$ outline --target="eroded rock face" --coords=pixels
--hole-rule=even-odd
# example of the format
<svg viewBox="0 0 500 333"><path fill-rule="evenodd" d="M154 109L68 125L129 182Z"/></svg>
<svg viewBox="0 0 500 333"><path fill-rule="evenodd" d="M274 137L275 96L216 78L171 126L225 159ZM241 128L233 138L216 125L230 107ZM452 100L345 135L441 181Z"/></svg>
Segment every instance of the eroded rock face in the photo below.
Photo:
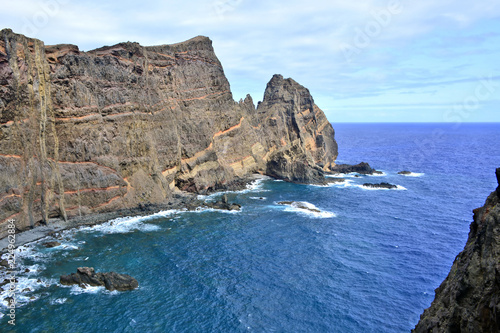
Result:
<svg viewBox="0 0 500 333"><path fill-rule="evenodd" d="M276 74L267 86L263 102L256 108L250 95L238 103L234 101L221 64L214 53L210 39L200 36L178 44L144 47L136 43L123 43L82 53L75 45L45 46L41 41L16 34L5 28L0 34L0 237L5 235L8 218L15 218L17 228L22 230L37 223L46 223L51 217L70 217L136 207L140 204L163 204L177 191L201 193L230 188L252 173L261 173L296 182L324 182L323 172L332 170L338 150L332 127L321 110L316 106L308 90L292 80Z"/></svg>
<svg viewBox="0 0 500 333"><path fill-rule="evenodd" d="M64 275L60 276L60 283L63 285L78 285L83 288L90 286L102 286L111 291L117 290L122 291L132 290L138 288L138 283L136 279L126 274L119 274L115 272L100 273L96 273L93 267L77 267L77 273L72 273L69 275Z"/></svg>
<svg viewBox="0 0 500 333"><path fill-rule="evenodd" d="M471 224L469 235L465 248L456 258L448 276L436 291L436 295L431 307L425 310L413 332L500 332L500 198L500 167L496 172L499 186L487 199L484 206L474 210L474 220Z"/></svg>

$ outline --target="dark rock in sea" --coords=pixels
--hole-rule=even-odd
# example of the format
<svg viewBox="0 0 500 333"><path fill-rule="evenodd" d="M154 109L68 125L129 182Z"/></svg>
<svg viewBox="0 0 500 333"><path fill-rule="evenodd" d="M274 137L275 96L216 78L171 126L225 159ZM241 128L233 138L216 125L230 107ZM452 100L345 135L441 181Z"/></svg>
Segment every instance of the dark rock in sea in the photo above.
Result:
<svg viewBox="0 0 500 333"><path fill-rule="evenodd" d="M230 86L210 39L201 35L173 45L144 46L128 42L84 52L74 45L45 45L42 41L15 33L9 29L0 32L0 177L2 204L0 208L0 237L7 235L6 217L15 216L16 227L22 230L54 218L66 219L112 213L119 215L118 210L136 209L136 213L149 212L152 206L168 204L180 192L203 194L240 187L254 172L294 182L309 183L324 183L324 172L330 172L337 156L337 147L332 126L307 89L290 78L275 74L267 85L262 102L256 107L250 95L239 102L234 101Z"/></svg>
<svg viewBox="0 0 500 333"><path fill-rule="evenodd" d="M234 211L238 211L241 209L241 205L234 203L229 203L227 197L228 196L224 194L221 200L214 202L207 202L203 203L203 206L209 208L224 210Z"/></svg>
<svg viewBox="0 0 500 333"><path fill-rule="evenodd" d="M398 172L399 175L409 175L413 173L410 171L405 171L407 170Z"/></svg>
<svg viewBox="0 0 500 333"><path fill-rule="evenodd" d="M428 332L500 332L500 178L500 167L496 171L497 181L499 185L496 190L489 195L483 207L475 209L473 219L465 248L456 258L448 276L436 290L435 298L430 307L424 311L413 332L417 333Z"/></svg>
<svg viewBox="0 0 500 333"><path fill-rule="evenodd" d="M305 202L287 201L282 201L277 203L277 204L282 205L287 205L292 207L301 209L306 210L317 213L321 213L322 212L318 209L310 207Z"/></svg>
<svg viewBox="0 0 500 333"><path fill-rule="evenodd" d="M0 262L0 266L5 267L9 267L9 265L8 260L2 259Z"/></svg>
<svg viewBox="0 0 500 333"><path fill-rule="evenodd" d="M3 299L5 300L4 301L8 303L6 304L14 304L15 302L15 298L11 297L7 297Z"/></svg>
<svg viewBox="0 0 500 333"><path fill-rule="evenodd" d="M381 174L383 173L372 168L369 164L365 162L361 162L361 163L355 165L343 164L336 165L331 169L332 173L340 173L344 174L353 173L357 173L367 175L377 174Z"/></svg>
<svg viewBox="0 0 500 333"><path fill-rule="evenodd" d="M391 189L397 189L397 185L390 184L390 183L383 182L381 183L364 183L363 186L365 187L374 188Z"/></svg>
<svg viewBox="0 0 500 333"><path fill-rule="evenodd" d="M58 246L62 245L61 244L60 242L55 241L52 241L44 243L42 245L47 248L52 248Z"/></svg>
<svg viewBox="0 0 500 333"><path fill-rule="evenodd" d="M25 288L21 291L24 292L29 292L32 290L29 288Z"/></svg>
<svg viewBox="0 0 500 333"><path fill-rule="evenodd" d="M114 291L112 290L124 291L136 289L138 286L137 280L130 276L125 274L119 274L115 272L99 273L95 273L94 268L90 267L77 267L77 273L72 273L69 275L60 275L60 283L63 285L78 285L83 288L87 286L104 286L107 290Z"/></svg>
<svg viewBox="0 0 500 333"><path fill-rule="evenodd" d="M326 181L328 183L341 183L346 181L346 179L342 178L327 178Z"/></svg>

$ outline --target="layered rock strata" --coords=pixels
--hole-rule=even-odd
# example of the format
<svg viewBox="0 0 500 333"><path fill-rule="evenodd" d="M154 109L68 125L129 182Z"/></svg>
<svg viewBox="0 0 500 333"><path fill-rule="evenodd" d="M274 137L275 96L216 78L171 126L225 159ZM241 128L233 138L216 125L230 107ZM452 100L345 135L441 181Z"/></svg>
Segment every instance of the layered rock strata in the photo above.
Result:
<svg viewBox="0 0 500 333"><path fill-rule="evenodd" d="M251 97L235 102L221 64L215 54L210 39L199 36L182 43L147 47L127 42L82 53L76 45L45 46L43 42L3 29L0 34L0 237L5 236L8 219L14 219L17 228L21 230L39 223L47 223L50 218L67 218L136 207L142 204L164 204L178 191L202 193L238 186L252 173L260 173L295 182L324 182L324 174L334 166L337 153L334 131L324 114L315 104L308 90L291 79L276 74L268 84L262 101L256 108Z"/></svg>
<svg viewBox="0 0 500 333"><path fill-rule="evenodd" d="M500 332L500 194L500 167L496 171L499 187L489 195L483 207L474 210L474 220L471 224L468 239L464 249L456 258L448 276L436 291L436 295L431 307L425 310L413 332L485 332L492 333Z"/></svg>

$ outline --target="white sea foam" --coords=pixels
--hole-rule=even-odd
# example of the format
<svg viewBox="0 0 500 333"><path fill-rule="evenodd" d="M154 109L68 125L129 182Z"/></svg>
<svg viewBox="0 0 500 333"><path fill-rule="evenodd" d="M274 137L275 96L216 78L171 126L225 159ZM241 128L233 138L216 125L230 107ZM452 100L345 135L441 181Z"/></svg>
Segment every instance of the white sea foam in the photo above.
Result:
<svg viewBox="0 0 500 333"><path fill-rule="evenodd" d="M270 190L262 188L264 184L264 181L271 179L270 177L262 175L256 175L257 178L246 185L245 189L233 191L230 190L217 192L207 195L197 195L197 200L208 201L212 201L218 197L226 194L235 193L242 194L254 192L269 192Z"/></svg>
<svg viewBox="0 0 500 333"><path fill-rule="evenodd" d="M144 216L126 217L114 219L102 224L95 225L93 226L80 228L79 231L96 231L108 234L121 233L127 233L135 231L140 231L144 232L155 231L161 229L158 225L143 223L146 221L162 217L170 217L173 215L182 212L179 210L166 210L168 211L163 211L150 215Z"/></svg>
<svg viewBox="0 0 500 333"><path fill-rule="evenodd" d="M249 197L250 199L255 200L267 200L267 197Z"/></svg>
<svg viewBox="0 0 500 333"><path fill-rule="evenodd" d="M59 298L52 300L50 303L54 305L57 304L62 304L66 302L67 300L67 298Z"/></svg>
<svg viewBox="0 0 500 333"><path fill-rule="evenodd" d="M339 173L335 174L328 174L324 176L327 178L359 178L361 175L357 173L347 173L349 174L342 173Z"/></svg>
<svg viewBox="0 0 500 333"><path fill-rule="evenodd" d="M353 180L346 179L346 180L342 182L330 183L329 182L328 187L339 187L343 188L350 187L354 186L353 181Z"/></svg>
<svg viewBox="0 0 500 333"><path fill-rule="evenodd" d="M294 212L311 217L316 218L329 218L336 217L336 214L327 211L323 211L316 207L315 205L305 201L299 202L293 202L289 205L286 205L285 211L290 212ZM301 206L304 207L306 208L301 208Z"/></svg>
<svg viewBox="0 0 500 333"><path fill-rule="evenodd" d="M7 284L3 286L4 290L0 292L0 300L3 300L0 303L1 307L5 308L8 304L4 299L12 295L12 293L9 289L15 286L15 291L16 307L21 307L39 298L41 296L37 293L42 289L47 288L57 283L54 279L33 278L23 275L20 273L16 275L17 282L13 285ZM23 266L18 266L21 268Z"/></svg>
<svg viewBox="0 0 500 333"><path fill-rule="evenodd" d="M411 177L421 177L425 175L424 173L416 173L412 172L409 174L401 174L402 176Z"/></svg>
<svg viewBox="0 0 500 333"><path fill-rule="evenodd" d="M204 207L199 207L195 210L190 212L198 213L209 212L216 212L223 213L236 214L240 213L243 209L244 208L240 208L240 210L233 210L219 209Z"/></svg>
<svg viewBox="0 0 500 333"><path fill-rule="evenodd" d="M384 172L379 170L376 170L382 173L378 173L368 174L365 176L374 177L383 177L388 175Z"/></svg>
<svg viewBox="0 0 500 333"><path fill-rule="evenodd" d="M85 288L81 287L77 285L72 285L70 288L70 294L73 295L79 295L85 293L92 294L96 294L105 290L105 287L103 286L85 286Z"/></svg>

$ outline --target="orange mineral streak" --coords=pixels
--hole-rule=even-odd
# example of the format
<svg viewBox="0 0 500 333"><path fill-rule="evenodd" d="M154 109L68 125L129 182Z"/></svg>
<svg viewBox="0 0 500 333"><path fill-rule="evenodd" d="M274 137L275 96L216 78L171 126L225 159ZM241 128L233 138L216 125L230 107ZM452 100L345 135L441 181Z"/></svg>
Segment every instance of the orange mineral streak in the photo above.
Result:
<svg viewBox="0 0 500 333"><path fill-rule="evenodd" d="M162 175L166 177L167 176L176 172L177 170L177 166L170 168L163 171L162 170Z"/></svg>
<svg viewBox="0 0 500 333"><path fill-rule="evenodd" d="M11 219L20 214L21 214L21 212L17 212L19 213L16 213L0 221L0 225L1 224Z"/></svg>
<svg viewBox="0 0 500 333"><path fill-rule="evenodd" d="M0 203L5 199L13 197L19 197L20 199L21 195L15 194L9 194L11 195L2 196L4 197L0 198Z"/></svg>
<svg viewBox="0 0 500 333"><path fill-rule="evenodd" d="M137 106L140 104L133 102L127 102L123 103L117 103L108 105L104 107L103 106L103 110L105 110L116 107L127 106Z"/></svg>
<svg viewBox="0 0 500 333"><path fill-rule="evenodd" d="M191 98L187 99L182 99L177 101L184 101L201 100L211 96L221 95L225 93L229 92L229 90L224 90L226 91L218 92L214 93L205 95L200 97Z"/></svg>
<svg viewBox="0 0 500 333"><path fill-rule="evenodd" d="M97 206L93 207L91 207L95 209L108 205L114 201L119 199L123 197L120 195L115 197L114 197L108 201Z"/></svg>
<svg viewBox="0 0 500 333"><path fill-rule="evenodd" d="M244 117L242 117L237 125L235 125L223 131L218 131L220 132L215 133L213 137L215 138L222 135L227 134L227 133L232 131L241 127L242 123L242 122L244 119Z"/></svg>
<svg viewBox="0 0 500 333"><path fill-rule="evenodd" d="M189 163L193 161L207 153L208 151L212 149L213 145L211 142L210 145L205 149L194 154L192 157L188 158L181 159L181 163Z"/></svg>
<svg viewBox="0 0 500 333"><path fill-rule="evenodd" d="M125 181L127 188L127 193L132 187L130 183L129 184L128 178L123 178L124 182Z"/></svg>
<svg viewBox="0 0 500 333"><path fill-rule="evenodd" d="M0 126L7 126L7 127L11 126L16 122L12 121L8 121L4 123L0 123ZM29 118L24 119L17 122L25 123L29 121Z"/></svg>
<svg viewBox="0 0 500 333"><path fill-rule="evenodd" d="M68 195L74 194L78 194L80 191L80 193L89 192L107 191L112 190L119 189L122 187L118 186L109 186L111 187L99 188L92 188L76 190L69 191L65 191L64 194L70 194Z"/></svg>
<svg viewBox="0 0 500 333"><path fill-rule="evenodd" d="M239 165L237 164L244 164L245 160L253 159L254 161L254 159L252 155L248 155L246 156L245 156L237 160L230 164L231 167L236 168L234 167Z"/></svg>
<svg viewBox="0 0 500 333"><path fill-rule="evenodd" d="M160 55L168 58L175 59L175 56L169 55L163 53L152 51L149 52Z"/></svg>
<svg viewBox="0 0 500 333"><path fill-rule="evenodd" d="M82 120L88 120L94 117L98 117L101 115L97 113L93 113L88 115L77 117L59 118L55 118L56 121L61 122L72 122Z"/></svg>
<svg viewBox="0 0 500 333"><path fill-rule="evenodd" d="M321 126L319 126L316 132L318 133L322 132L322 130L330 123L326 120Z"/></svg>
<svg viewBox="0 0 500 333"><path fill-rule="evenodd" d="M20 159L23 157L19 155L12 155L4 154L0 154L1 157L9 158L13 158Z"/></svg>

